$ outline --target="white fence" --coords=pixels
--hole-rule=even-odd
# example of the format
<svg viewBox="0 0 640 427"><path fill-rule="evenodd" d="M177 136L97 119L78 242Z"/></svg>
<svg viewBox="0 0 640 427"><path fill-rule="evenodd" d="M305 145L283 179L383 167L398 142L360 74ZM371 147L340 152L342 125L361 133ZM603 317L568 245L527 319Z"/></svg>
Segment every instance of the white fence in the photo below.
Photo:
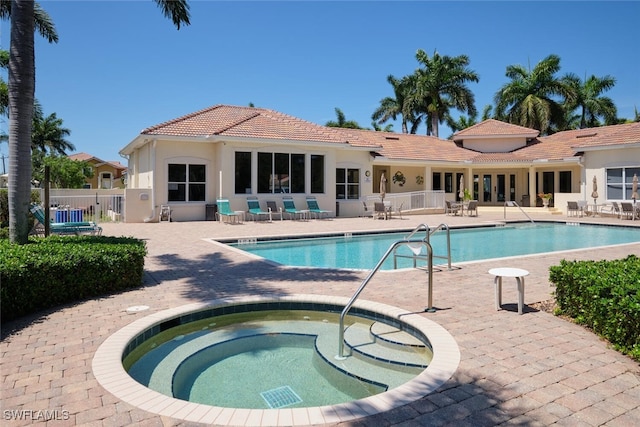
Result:
<svg viewBox="0 0 640 427"><path fill-rule="evenodd" d="M402 211L420 210L429 209L444 209L445 205L445 193L441 190L436 191L423 191L399 193L387 193L384 198L384 201L390 203L393 211L397 211L402 205ZM380 201L381 199L379 194L375 195L367 196L367 203L371 204L376 201Z"/></svg>
<svg viewBox="0 0 640 427"><path fill-rule="evenodd" d="M50 218L55 222L82 221L107 222L115 222L124 221L125 203L124 190L120 189L110 190L93 190L81 189L77 190L61 189L51 189L49 195ZM41 189L40 199L44 204L44 189Z"/></svg>

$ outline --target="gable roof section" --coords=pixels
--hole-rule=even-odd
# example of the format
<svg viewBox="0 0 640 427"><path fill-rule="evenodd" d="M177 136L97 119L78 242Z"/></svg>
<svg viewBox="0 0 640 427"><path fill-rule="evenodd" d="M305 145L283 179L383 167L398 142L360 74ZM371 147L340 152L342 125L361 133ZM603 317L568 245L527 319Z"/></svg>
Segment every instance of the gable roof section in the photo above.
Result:
<svg viewBox="0 0 640 427"><path fill-rule="evenodd" d="M534 138L539 135L539 131L521 126L508 123L493 119L488 119L462 130L454 133L453 140L458 141L477 138L513 137Z"/></svg>
<svg viewBox="0 0 640 427"><path fill-rule="evenodd" d="M201 137L220 136L301 141L313 141L329 143L346 143L344 134L332 128L318 125L298 118L267 109L262 108L216 105L143 130L140 134L147 135L157 135L183 137Z"/></svg>

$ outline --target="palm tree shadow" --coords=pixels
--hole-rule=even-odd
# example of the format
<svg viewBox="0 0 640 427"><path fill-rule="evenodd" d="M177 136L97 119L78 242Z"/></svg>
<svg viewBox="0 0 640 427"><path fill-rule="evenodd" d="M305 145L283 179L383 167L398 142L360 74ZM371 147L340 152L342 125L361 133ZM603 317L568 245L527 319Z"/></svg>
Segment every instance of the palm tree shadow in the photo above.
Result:
<svg viewBox="0 0 640 427"><path fill-rule="evenodd" d="M309 284L332 284L339 283L356 285L361 279L361 274L355 271L312 268L298 268L275 265L266 261L252 259L242 262L234 261L219 252L202 255L196 258L187 258L178 254L165 254L153 258L153 264L159 268L145 268L144 286L157 286L170 281L178 281L187 286L181 291L184 296L192 299L207 300L243 294L288 293L301 293L302 288L307 289ZM321 292L322 287L313 288Z"/></svg>

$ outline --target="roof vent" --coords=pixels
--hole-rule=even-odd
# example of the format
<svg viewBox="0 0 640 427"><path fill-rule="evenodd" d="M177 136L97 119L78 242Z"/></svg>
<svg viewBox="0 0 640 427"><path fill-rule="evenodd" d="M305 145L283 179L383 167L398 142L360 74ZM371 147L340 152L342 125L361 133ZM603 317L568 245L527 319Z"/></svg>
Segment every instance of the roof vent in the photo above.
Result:
<svg viewBox="0 0 640 427"><path fill-rule="evenodd" d="M385 136L385 139L390 140L399 140L400 138L396 136Z"/></svg>
<svg viewBox="0 0 640 427"><path fill-rule="evenodd" d="M597 135L598 134L594 132L594 133L585 134L577 135L576 138L583 138L592 137Z"/></svg>

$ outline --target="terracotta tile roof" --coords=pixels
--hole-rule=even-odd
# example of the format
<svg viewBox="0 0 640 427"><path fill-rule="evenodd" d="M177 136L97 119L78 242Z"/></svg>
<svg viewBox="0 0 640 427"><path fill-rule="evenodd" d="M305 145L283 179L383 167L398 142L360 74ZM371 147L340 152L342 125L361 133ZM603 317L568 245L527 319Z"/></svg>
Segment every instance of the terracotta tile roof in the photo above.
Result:
<svg viewBox="0 0 640 427"><path fill-rule="evenodd" d="M577 151L597 146L599 147L615 145L635 144L640 143L640 122L629 123L591 128L566 131L557 133L543 138L546 142L560 143L568 145Z"/></svg>
<svg viewBox="0 0 640 427"><path fill-rule="evenodd" d="M122 164L118 161L105 161L87 153L81 152L79 153L72 154L68 156L69 159L79 161L86 161L95 160L96 163L103 163L108 164L117 169L121 169L123 170L128 168Z"/></svg>
<svg viewBox="0 0 640 427"><path fill-rule="evenodd" d="M335 130L335 128L329 128L271 110L262 108L216 105L187 115L144 129L141 133L147 135L158 135L192 137L206 137L214 135L225 136L291 140L310 141L336 143L345 143L344 134Z"/></svg>
<svg viewBox="0 0 640 427"><path fill-rule="evenodd" d="M144 129L140 134L191 137L222 136L345 144L353 147L368 148L389 159L396 160L463 162L480 163L531 162L538 159L560 160L576 156L578 152L589 147L636 143L640 143L640 123L634 123L562 132L540 138L537 130L489 119L454 134L454 140L445 140L430 136L327 127L268 109L222 105L217 105ZM462 147L458 142L468 138L493 136L520 136L527 139L527 145L507 153L482 153Z"/></svg>
<svg viewBox="0 0 640 427"><path fill-rule="evenodd" d="M358 136L356 140L349 140L350 144L355 145L366 143L376 146L381 146L382 148L376 151L382 156L396 160L419 160L442 161L462 161L471 159L476 153L470 150L464 149L451 140L444 140L436 137L423 135L382 132L365 130L349 130L354 136Z"/></svg>
<svg viewBox="0 0 640 427"><path fill-rule="evenodd" d="M531 138L535 137L539 135L539 131L521 126L507 123L493 119L488 119L486 120L455 133L452 140L457 141L464 139L463 137L486 136L495 136L493 135L510 136L525 135Z"/></svg>

